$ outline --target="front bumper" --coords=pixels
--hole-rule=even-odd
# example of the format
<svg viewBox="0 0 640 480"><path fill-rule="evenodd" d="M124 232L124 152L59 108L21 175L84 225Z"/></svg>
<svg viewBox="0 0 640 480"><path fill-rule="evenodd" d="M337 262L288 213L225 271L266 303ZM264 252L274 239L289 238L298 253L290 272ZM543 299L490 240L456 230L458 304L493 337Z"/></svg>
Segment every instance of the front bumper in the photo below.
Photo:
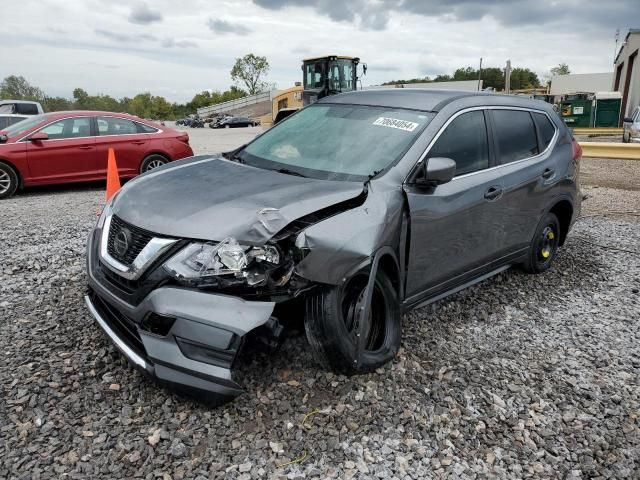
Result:
<svg viewBox="0 0 640 480"><path fill-rule="evenodd" d="M87 265L89 292L84 298L88 309L100 327L134 367L148 376L181 391L195 395L213 403L222 403L230 400L243 392L242 388L232 380L232 368L246 334L269 321L275 303L247 301L240 298L171 286L161 286L146 293L137 304L128 303L132 296L120 293L114 284L107 281L103 271L107 267L100 263L96 239L100 239L101 229L96 229L90 236L87 247Z"/></svg>

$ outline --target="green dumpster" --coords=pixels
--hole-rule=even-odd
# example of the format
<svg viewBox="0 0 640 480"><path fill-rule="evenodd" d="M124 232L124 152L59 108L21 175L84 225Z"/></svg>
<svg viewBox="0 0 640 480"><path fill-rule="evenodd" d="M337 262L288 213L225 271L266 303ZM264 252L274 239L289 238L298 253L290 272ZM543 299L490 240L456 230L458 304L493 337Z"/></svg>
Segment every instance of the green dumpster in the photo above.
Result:
<svg viewBox="0 0 640 480"><path fill-rule="evenodd" d="M570 128L588 128L592 126L592 100L582 98L566 99L561 104L561 114L564 121Z"/></svg>
<svg viewBox="0 0 640 480"><path fill-rule="evenodd" d="M613 128L618 127L619 117L621 105L621 98L610 98L608 99L597 99L596 102L595 111L594 126L600 128L605 128L609 127Z"/></svg>

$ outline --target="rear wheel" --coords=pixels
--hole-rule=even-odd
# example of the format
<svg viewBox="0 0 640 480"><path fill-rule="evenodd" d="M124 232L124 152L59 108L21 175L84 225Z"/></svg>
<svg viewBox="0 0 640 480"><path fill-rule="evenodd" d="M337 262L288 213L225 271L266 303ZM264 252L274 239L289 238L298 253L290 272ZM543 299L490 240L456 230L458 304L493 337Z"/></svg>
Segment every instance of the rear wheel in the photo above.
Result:
<svg viewBox="0 0 640 480"><path fill-rule="evenodd" d="M398 295L391 281L384 272L379 271L375 279L370 311L368 319L364 319L365 294L370 272L363 270L350 279L342 286L325 288L307 299L305 319L305 330L315 358L322 365L339 373L351 374L369 371L386 363L394 358L400 346L401 336L401 321ZM359 356L359 344L362 338L361 352Z"/></svg>
<svg viewBox="0 0 640 480"><path fill-rule="evenodd" d="M140 173L144 173L166 164L170 161L167 158L161 155L157 154L153 154L145 158L142 163L140 169Z"/></svg>
<svg viewBox="0 0 640 480"><path fill-rule="evenodd" d="M552 213L547 213L542 219L538 226L530 247L528 258L524 265L525 270L531 273L541 273L549 269L557 254L559 246L560 236L560 224L556 215Z"/></svg>
<svg viewBox="0 0 640 480"><path fill-rule="evenodd" d="M13 195L16 191L18 187L19 183L19 179L17 174L12 167L4 163L0 163L0 199L9 197Z"/></svg>

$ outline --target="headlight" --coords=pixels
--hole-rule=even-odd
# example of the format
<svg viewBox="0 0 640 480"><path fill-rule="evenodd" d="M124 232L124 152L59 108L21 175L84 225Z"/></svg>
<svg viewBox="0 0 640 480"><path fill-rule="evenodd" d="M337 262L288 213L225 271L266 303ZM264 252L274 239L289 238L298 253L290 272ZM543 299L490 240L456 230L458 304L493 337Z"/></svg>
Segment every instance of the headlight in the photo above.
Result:
<svg viewBox="0 0 640 480"><path fill-rule="evenodd" d="M241 246L234 238L228 238L217 244L197 242L189 244L165 263L164 268L173 275L179 278L193 279L224 275L232 275L248 277L245 270L254 262L266 262L277 265L280 261L280 256L278 250L275 246L267 245L259 247Z"/></svg>

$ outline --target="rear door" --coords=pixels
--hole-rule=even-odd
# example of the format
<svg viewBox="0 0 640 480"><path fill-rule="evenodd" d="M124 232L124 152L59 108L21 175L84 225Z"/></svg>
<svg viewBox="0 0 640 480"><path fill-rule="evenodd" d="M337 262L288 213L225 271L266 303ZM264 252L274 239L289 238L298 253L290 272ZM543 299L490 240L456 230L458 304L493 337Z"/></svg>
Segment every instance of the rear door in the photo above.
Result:
<svg viewBox="0 0 640 480"><path fill-rule="evenodd" d="M96 140L98 164L100 169L101 175L106 176L108 149L113 147L120 176L131 177L138 174L147 149L148 139L148 134L140 133L136 123L129 119L112 116L100 116L96 118L97 135Z"/></svg>
<svg viewBox="0 0 640 480"><path fill-rule="evenodd" d="M95 178L96 168L96 151L95 138L91 133L91 117L76 117L58 120L40 129L39 132L48 134L49 139L41 141L27 141L27 161L33 182L44 183L59 183L91 180Z"/></svg>
<svg viewBox="0 0 640 480"><path fill-rule="evenodd" d="M451 182L432 188L404 185L410 211L410 247L406 285L407 299L410 303L427 292L429 296L451 288L457 283L463 283L471 276L480 272L495 259L499 246L502 218L500 208L502 185L499 169L492 168L492 147L483 110L472 110L455 117L438 138L426 155L426 159L437 157L447 157L456 161L456 176Z"/></svg>
<svg viewBox="0 0 640 480"><path fill-rule="evenodd" d="M553 153L552 144L557 136L557 129L545 113L520 109L494 108L489 111L491 118L496 144L496 161L501 167L504 185L504 233L505 237L504 248L527 248L533 236L535 229L544 209L551 199L551 191L562 174L557 167L558 163Z"/></svg>

